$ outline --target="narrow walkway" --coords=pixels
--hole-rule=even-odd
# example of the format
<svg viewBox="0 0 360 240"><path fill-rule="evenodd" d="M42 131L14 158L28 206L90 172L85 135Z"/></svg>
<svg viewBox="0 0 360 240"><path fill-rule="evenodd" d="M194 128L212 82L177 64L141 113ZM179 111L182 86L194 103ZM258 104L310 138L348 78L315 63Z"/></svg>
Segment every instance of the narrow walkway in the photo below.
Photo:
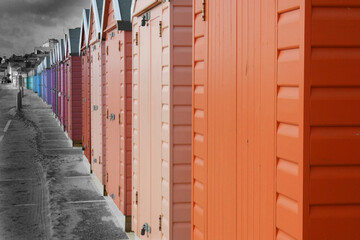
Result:
<svg viewBox="0 0 360 240"><path fill-rule="evenodd" d="M122 230L104 197L97 191L91 177L84 164L81 149L73 148L70 142L54 117L49 106L45 103L31 91L26 90L23 101L24 107L22 113L17 113L15 109L15 97L17 90L12 88L8 85L0 85L0 239L14 239L18 240L25 239L104 239L108 240L115 239L128 239L126 234Z"/></svg>

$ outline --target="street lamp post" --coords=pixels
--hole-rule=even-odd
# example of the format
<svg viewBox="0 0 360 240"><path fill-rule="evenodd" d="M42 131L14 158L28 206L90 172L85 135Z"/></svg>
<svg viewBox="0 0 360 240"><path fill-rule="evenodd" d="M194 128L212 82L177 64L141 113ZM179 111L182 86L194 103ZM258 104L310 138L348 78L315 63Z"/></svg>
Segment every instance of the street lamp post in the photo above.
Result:
<svg viewBox="0 0 360 240"><path fill-rule="evenodd" d="M18 85L17 102L17 110L20 111L22 107L22 98L24 94L23 91L23 79L21 73L22 72L20 69L19 73L20 73L18 76Z"/></svg>

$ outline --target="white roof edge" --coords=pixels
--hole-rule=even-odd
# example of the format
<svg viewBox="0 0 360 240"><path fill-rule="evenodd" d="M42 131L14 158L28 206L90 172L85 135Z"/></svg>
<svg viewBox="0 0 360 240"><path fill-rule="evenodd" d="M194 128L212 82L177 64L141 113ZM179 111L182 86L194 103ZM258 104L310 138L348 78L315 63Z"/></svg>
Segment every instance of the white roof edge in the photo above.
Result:
<svg viewBox="0 0 360 240"><path fill-rule="evenodd" d="M67 44L66 41L67 43L68 36L67 38L67 33L65 33L64 36L64 59L66 59Z"/></svg>
<svg viewBox="0 0 360 240"><path fill-rule="evenodd" d="M82 22L84 22L82 19L81 27L80 38L79 43L79 47L78 45L79 49L79 53L81 53L82 43L83 27L84 23ZM86 39L86 36L85 37Z"/></svg>
<svg viewBox="0 0 360 240"><path fill-rule="evenodd" d="M106 0L104 0L103 3L103 5L101 17L102 18L101 25L100 38L101 40L102 36L104 29L104 24L105 14L105 10Z"/></svg>
<svg viewBox="0 0 360 240"><path fill-rule="evenodd" d="M119 1L117 0L112 0L113 2L115 17L116 20L118 21L122 21L121 11L120 8Z"/></svg>
<svg viewBox="0 0 360 240"><path fill-rule="evenodd" d="M91 9L83 9L83 17L81 23L80 33L79 50L79 54L81 51L82 37L82 33L84 30L85 36L85 45L88 46L89 44L89 38L90 24L90 20L91 16L90 15L89 17L89 23L88 21L86 13L86 10L89 10L89 16L90 14L91 13Z"/></svg>
<svg viewBox="0 0 360 240"><path fill-rule="evenodd" d="M69 57L71 53L71 46L70 35L70 31L69 33L69 37L67 39L68 53Z"/></svg>
<svg viewBox="0 0 360 240"><path fill-rule="evenodd" d="M97 4L96 0L92 0L91 3L90 9L89 26L90 29L91 20L92 21L91 17L93 16L95 17L95 21L97 33L98 35L100 32L100 36L102 31L101 29L102 25L101 27L99 16ZM93 11L93 14L91 14L91 11ZM88 36L88 40L90 37L91 36Z"/></svg>
<svg viewBox="0 0 360 240"><path fill-rule="evenodd" d="M111 0L113 1L113 5L115 16L116 21L121 21L122 18L121 15L119 3L117 0ZM105 29L104 30L105 13L105 7L106 1L103 1L102 17L101 28L101 33L100 35L102 39L103 32Z"/></svg>
<svg viewBox="0 0 360 240"><path fill-rule="evenodd" d="M63 46L64 40L62 39L60 39L59 44L59 62L63 61L64 57L63 55L65 54L63 52L64 48L64 44Z"/></svg>
<svg viewBox="0 0 360 240"><path fill-rule="evenodd" d="M131 8L130 19L131 23L133 20L133 13L135 9L133 8L135 8L135 4L136 0L132 0Z"/></svg>
<svg viewBox="0 0 360 240"><path fill-rule="evenodd" d="M86 10L89 10L89 15L90 15L91 11L91 9L83 9L83 16L81 24L79 47L79 53L81 53L82 40L83 32L84 30L85 38L85 45L88 46L89 38L89 27L90 18L91 16L89 16L89 23L88 21L86 13Z"/></svg>
<svg viewBox="0 0 360 240"><path fill-rule="evenodd" d="M56 45L56 63L60 62L59 61L59 45L60 47L59 41Z"/></svg>

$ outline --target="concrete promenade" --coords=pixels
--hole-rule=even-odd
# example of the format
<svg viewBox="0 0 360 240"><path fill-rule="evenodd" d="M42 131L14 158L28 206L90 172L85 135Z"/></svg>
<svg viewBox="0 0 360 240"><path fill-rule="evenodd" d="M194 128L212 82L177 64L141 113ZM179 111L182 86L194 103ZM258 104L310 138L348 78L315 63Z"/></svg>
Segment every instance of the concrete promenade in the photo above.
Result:
<svg viewBox="0 0 360 240"><path fill-rule="evenodd" d="M82 150L78 148L73 148L71 143L59 125L49 106L42 101L35 93L25 89L25 96L23 100L23 108L22 112L17 112L15 107L17 90L8 85L0 85L0 240L5 239L25 240L38 239L97 239L108 240L115 239L120 240L129 238L124 232L109 199L102 196L93 181L82 155Z"/></svg>

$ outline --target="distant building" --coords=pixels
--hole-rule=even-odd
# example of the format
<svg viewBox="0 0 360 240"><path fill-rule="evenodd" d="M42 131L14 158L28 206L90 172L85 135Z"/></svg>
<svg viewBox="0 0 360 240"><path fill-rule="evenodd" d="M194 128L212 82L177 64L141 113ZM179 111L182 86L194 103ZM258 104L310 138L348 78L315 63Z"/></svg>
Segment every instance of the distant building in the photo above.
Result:
<svg viewBox="0 0 360 240"><path fill-rule="evenodd" d="M24 77L28 76L29 73L33 72L46 56L50 56L50 52L56 47L58 40L54 39L50 39L44 43L39 47L34 48L34 52L29 54L25 54L24 56L20 56L12 55L9 59L4 58L0 60L0 80L3 76L7 76L9 73L9 77L15 87L18 86L18 81L20 74Z"/></svg>
<svg viewBox="0 0 360 240"><path fill-rule="evenodd" d="M49 39L49 40L42 44L43 45L39 47L35 47L34 49L34 53L39 55L44 54L44 55L49 54L50 54L50 50L55 48L57 43L58 43L58 40L56 39Z"/></svg>

